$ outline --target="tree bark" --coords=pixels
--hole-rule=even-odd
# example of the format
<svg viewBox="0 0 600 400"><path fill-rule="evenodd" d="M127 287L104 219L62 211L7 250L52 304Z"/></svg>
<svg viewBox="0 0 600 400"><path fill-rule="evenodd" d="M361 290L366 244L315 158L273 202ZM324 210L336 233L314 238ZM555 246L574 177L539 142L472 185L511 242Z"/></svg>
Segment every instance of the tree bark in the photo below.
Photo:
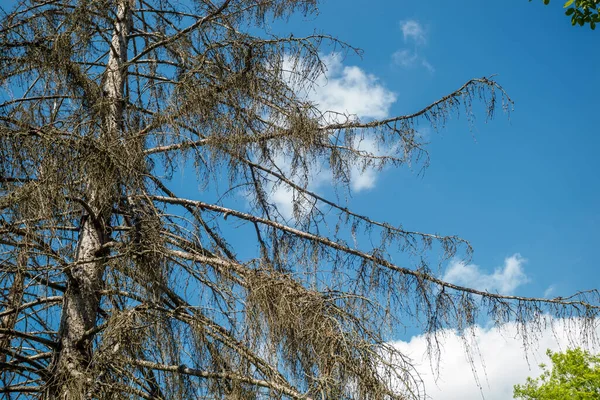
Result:
<svg viewBox="0 0 600 400"><path fill-rule="evenodd" d="M64 297L59 334L59 350L54 360L52 381L46 394L47 398L76 399L87 397L94 383L95 376L89 372L93 351L93 336L85 334L96 326L101 297L99 293L102 288L105 263L102 259L102 246L110 240L109 229L113 204L118 194L117 184L112 188L101 187L91 178L87 185L89 203L81 219L75 265L66 272L68 285ZM124 84L126 77L127 39L131 26L131 11L130 0L119 0L117 7L117 15L111 42L111 47L104 76L103 93L107 107L100 139L112 142L122 136L123 100Z"/></svg>
<svg viewBox="0 0 600 400"><path fill-rule="evenodd" d="M22 302L24 292L25 268L25 264L27 261L26 251L22 251L18 256L17 263L17 270L15 271L12 285L8 295L6 310L14 310L14 312L6 315L0 319L0 327L11 330L15 329L15 327L19 314L18 309ZM10 344L12 339L12 335L8 333L0 333L0 364L5 363L7 359L7 352L10 348Z"/></svg>

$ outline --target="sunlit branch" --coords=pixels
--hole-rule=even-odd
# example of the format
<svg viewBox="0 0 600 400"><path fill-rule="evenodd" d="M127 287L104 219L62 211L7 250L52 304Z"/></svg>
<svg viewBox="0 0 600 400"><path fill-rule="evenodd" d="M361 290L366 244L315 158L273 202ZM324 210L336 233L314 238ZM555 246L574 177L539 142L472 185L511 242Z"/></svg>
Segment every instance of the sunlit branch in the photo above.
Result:
<svg viewBox="0 0 600 400"><path fill-rule="evenodd" d="M199 201L158 196L152 196L152 200L173 204L184 204L219 213L223 215L230 215L247 221L259 223L294 235L309 241L320 243L326 246L358 257L402 274L412 276L420 280L431 282L441 287L455 290L461 292L470 293L481 297L507 300L526 301L575 306L582 306L589 309L600 310L600 305L596 305L579 300L564 300L560 298L551 299L541 298L534 298L493 293L453 284L442 280L430 274L398 266L378 256L366 253L347 246L339 242L335 242L327 238L296 229L275 221L268 220L263 218L224 207ZM222 260L209 260L217 265L232 266L232 263Z"/></svg>

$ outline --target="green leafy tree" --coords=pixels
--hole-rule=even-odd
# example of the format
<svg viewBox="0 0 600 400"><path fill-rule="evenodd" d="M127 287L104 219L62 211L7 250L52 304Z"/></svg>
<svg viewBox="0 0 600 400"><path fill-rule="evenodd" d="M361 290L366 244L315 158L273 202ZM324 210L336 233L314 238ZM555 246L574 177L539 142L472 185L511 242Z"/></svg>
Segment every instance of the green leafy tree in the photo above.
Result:
<svg viewBox="0 0 600 400"><path fill-rule="evenodd" d="M598 23L600 23L600 13L598 9L600 5L600 0L568 0L564 5L566 15L571 17L572 26L578 24L581 26L588 24L593 31ZM546 5L550 4L550 0L543 0Z"/></svg>
<svg viewBox="0 0 600 400"><path fill-rule="evenodd" d="M577 400L596 399L600 398L600 355L593 355L586 351L578 348L568 350L564 353L547 351L552 363L551 371L544 363L539 366L544 370L539 378L527 378L525 385L514 385L514 399L534 400L567 399Z"/></svg>

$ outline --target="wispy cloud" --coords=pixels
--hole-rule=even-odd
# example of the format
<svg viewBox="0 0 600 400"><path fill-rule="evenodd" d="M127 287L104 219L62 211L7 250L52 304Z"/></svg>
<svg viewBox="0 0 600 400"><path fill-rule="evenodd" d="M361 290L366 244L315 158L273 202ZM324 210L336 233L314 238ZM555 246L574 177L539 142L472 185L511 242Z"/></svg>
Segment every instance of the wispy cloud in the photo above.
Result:
<svg viewBox="0 0 600 400"><path fill-rule="evenodd" d="M420 51L428 43L428 36L426 30L418 20L405 20L400 22L400 28L402 32L404 44L412 47L400 49L392 54L392 60L394 64L404 68L410 68L421 67L426 69L431 73L435 72L435 69L431 63L422 55Z"/></svg>
<svg viewBox="0 0 600 400"><path fill-rule="evenodd" d="M518 253L504 259L504 265L495 269L492 273L487 273L477 265L473 264L466 264L458 260L452 260L443 277L444 280L456 284L472 287L479 290L483 290L491 292L499 292L503 294L512 294L520 286L528 282L529 280L524 271L523 266L526 261Z"/></svg>
<svg viewBox="0 0 600 400"><path fill-rule="evenodd" d="M421 45L426 43L427 39L425 31L422 25L418 21L414 20L404 20L406 21L401 21L400 26L403 34L404 42L412 41L416 43Z"/></svg>
<svg viewBox="0 0 600 400"><path fill-rule="evenodd" d="M419 56L414 52L410 50L406 49L401 49L392 54L392 58L395 64L405 67L411 67L417 64L419 60Z"/></svg>
<svg viewBox="0 0 600 400"><path fill-rule="evenodd" d="M413 336L409 342L399 341L392 344L404 354L411 358L424 383L427 394L432 400L452 399L471 400L481 400L483 395L486 400L501 400L512 399L513 385L524 382L528 376L538 376L541 371L538 364L549 363L544 350L563 351L569 347L586 345L583 335L584 329L580 320L550 319L550 323L546 329L535 331L535 346L524 349L523 331L514 323L509 323L500 327L487 328L476 326L464 337L451 330L441 332L438 337L441 339L442 351L438 370L437 360L427 357L427 339L425 335ZM465 347L466 339L471 346L471 352L467 353ZM596 335L600 335L600 325L596 325ZM597 346L590 349L595 352L600 350ZM470 356L474 364L468 361Z"/></svg>
<svg viewBox="0 0 600 400"><path fill-rule="evenodd" d="M550 298L551 295L554 294L555 290L556 290L556 286L555 285L551 285L544 291L543 296L545 298Z"/></svg>
<svg viewBox="0 0 600 400"><path fill-rule="evenodd" d="M421 61L421 65L424 67L431 73L435 72L435 68L425 59L422 59Z"/></svg>

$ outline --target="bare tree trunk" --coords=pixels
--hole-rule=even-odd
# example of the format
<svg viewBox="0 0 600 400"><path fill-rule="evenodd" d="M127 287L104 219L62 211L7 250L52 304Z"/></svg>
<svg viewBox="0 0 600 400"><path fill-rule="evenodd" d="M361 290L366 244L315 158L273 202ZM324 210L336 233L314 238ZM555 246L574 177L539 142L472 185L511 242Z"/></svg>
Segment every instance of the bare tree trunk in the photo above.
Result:
<svg viewBox="0 0 600 400"><path fill-rule="evenodd" d="M89 201L81 221L75 266L67 271L68 285L64 297L60 330L60 348L54 362L53 379L47 393L49 398L72 399L84 398L94 383L94 376L89 373L89 369L93 351L93 336L87 333L96 326L101 297L98 292L102 289L105 264L101 259L103 253L103 246L109 240L108 229L110 223L112 206L118 193L116 187L112 188L99 187L98 183L91 179L88 184ZM119 138L122 133L123 94L126 71L124 64L127 58L127 38L131 22L129 0L121 0L118 4L118 8L103 88L104 98L108 105L101 140L112 141Z"/></svg>
<svg viewBox="0 0 600 400"><path fill-rule="evenodd" d="M17 270L15 271L12 285L8 295L6 310L13 310L13 312L4 316L0 321L0 327L7 330L14 330L19 314L18 309L22 302L24 288L25 268L25 264L27 260L26 252L22 251L18 256L17 265ZM7 352L10 348L10 344L12 339L12 334L8 333L0 333L0 364L5 363L7 358Z"/></svg>

